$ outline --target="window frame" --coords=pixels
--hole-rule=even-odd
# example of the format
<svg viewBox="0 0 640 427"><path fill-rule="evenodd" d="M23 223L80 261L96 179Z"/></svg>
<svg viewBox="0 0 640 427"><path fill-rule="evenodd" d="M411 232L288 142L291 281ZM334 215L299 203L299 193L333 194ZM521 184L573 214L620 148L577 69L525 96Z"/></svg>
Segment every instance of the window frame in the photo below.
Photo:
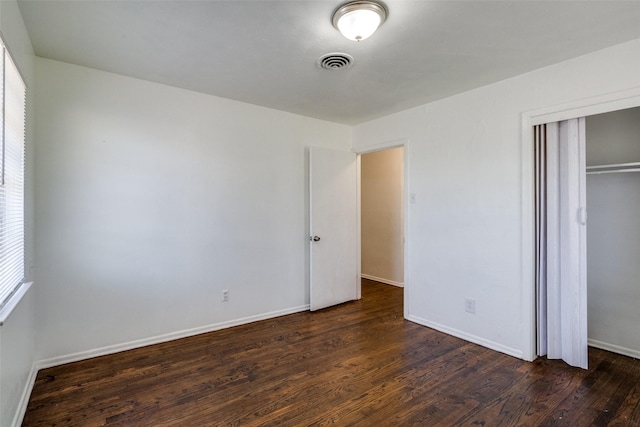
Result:
<svg viewBox="0 0 640 427"><path fill-rule="evenodd" d="M0 34L0 201L0 324L1 326L32 284L25 282L25 173L27 87L25 81L4 40Z"/></svg>

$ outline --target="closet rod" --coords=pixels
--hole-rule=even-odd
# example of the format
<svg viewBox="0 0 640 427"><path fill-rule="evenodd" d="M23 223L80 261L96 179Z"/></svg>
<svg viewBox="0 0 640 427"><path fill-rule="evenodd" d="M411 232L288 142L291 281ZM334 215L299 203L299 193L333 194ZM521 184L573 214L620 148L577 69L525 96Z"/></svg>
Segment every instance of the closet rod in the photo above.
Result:
<svg viewBox="0 0 640 427"><path fill-rule="evenodd" d="M635 167L640 167L640 162L631 162L633 163L629 163L609 164L605 165L587 166L586 169L588 170L605 169L614 168Z"/></svg>
<svg viewBox="0 0 640 427"><path fill-rule="evenodd" d="M636 172L640 172L640 168L630 168L628 169L621 169L607 170L587 171L586 174L589 175L593 174L597 175L602 174L623 173Z"/></svg>

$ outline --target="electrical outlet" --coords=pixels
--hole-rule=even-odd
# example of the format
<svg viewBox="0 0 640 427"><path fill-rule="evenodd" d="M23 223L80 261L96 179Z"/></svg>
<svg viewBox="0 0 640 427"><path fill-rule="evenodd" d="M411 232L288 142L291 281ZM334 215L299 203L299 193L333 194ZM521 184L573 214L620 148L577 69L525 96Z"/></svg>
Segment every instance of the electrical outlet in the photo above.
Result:
<svg viewBox="0 0 640 427"><path fill-rule="evenodd" d="M223 290L222 293L222 301L225 302L229 301L229 290Z"/></svg>
<svg viewBox="0 0 640 427"><path fill-rule="evenodd" d="M472 314L475 314L475 300L473 299L465 298L465 311Z"/></svg>

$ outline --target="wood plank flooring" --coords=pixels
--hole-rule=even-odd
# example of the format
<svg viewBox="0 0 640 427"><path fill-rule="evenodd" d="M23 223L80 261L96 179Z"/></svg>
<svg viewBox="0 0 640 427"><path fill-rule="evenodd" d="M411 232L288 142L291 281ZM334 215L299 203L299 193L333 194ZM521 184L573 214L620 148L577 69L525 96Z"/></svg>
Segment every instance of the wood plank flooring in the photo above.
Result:
<svg viewBox="0 0 640 427"><path fill-rule="evenodd" d="M23 426L312 426L551 426L640 426L640 360L590 348L588 370L572 369L561 362L542 359L528 363L403 320L402 311L402 289L363 280L363 300L312 313L304 312L39 371Z"/></svg>

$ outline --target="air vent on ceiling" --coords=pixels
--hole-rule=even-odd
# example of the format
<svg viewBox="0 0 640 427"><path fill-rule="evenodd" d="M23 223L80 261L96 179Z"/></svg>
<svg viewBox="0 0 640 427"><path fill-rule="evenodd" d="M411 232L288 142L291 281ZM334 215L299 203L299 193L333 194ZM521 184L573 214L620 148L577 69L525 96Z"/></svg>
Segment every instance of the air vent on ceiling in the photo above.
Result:
<svg viewBox="0 0 640 427"><path fill-rule="evenodd" d="M321 68L329 70L336 70L349 68L353 63L353 57L347 54L343 53L330 53L322 56L318 59L318 64Z"/></svg>

